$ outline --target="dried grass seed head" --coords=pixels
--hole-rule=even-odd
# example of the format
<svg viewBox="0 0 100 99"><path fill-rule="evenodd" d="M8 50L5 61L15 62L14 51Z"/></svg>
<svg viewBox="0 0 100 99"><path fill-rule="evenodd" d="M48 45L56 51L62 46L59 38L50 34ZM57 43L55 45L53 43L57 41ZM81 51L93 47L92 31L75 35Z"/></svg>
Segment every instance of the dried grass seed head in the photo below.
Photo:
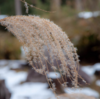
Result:
<svg viewBox="0 0 100 99"><path fill-rule="evenodd" d="M70 41L68 37L65 32L62 31L62 29L52 22L47 19L45 19L35 16L11 16L13 17L9 17L2 20L0 20L1 25L6 26L7 29L17 37L22 44L26 55L26 57L29 62L35 70L39 73L45 74L45 75L50 71L49 68L50 65L54 71L59 71L62 77L63 81L64 84L65 82L65 81L63 77L63 73L66 77L67 74L71 79L73 82L74 80L76 84L74 84L75 86L78 85L78 75L77 71L78 65L78 57L76 51L76 50L73 45ZM60 59L60 63L55 66L54 64L54 60L55 62L56 60L57 64ZM48 53L47 57L46 54L46 53ZM46 64L49 64L49 67L48 65ZM73 74L74 76L71 75ZM33 61L33 65L32 63ZM45 68L44 66L45 64Z"/></svg>

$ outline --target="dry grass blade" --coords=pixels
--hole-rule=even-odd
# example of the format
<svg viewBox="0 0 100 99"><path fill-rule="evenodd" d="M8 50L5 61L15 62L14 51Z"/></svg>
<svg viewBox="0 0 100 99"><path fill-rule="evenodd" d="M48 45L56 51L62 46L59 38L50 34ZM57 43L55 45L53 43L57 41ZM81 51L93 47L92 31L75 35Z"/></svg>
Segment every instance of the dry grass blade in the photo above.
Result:
<svg viewBox="0 0 100 99"><path fill-rule="evenodd" d="M32 66L34 70L41 74L46 75L46 78L47 76L48 72L52 70L60 73L61 75L62 80L60 81L58 78L59 83L61 83L65 88L67 85L67 75L72 81L73 87L78 87L78 57L76 51L76 50L73 45L70 41L65 32L62 31L62 29L52 22L50 21L49 20L34 16L11 16L13 17L9 17L2 20L0 20L0 24L4 26L6 26L7 29L17 37L22 44L26 54L26 58ZM55 86L51 88L53 89L54 92L56 86ZM48 83L49 81L49 80L47 77Z"/></svg>

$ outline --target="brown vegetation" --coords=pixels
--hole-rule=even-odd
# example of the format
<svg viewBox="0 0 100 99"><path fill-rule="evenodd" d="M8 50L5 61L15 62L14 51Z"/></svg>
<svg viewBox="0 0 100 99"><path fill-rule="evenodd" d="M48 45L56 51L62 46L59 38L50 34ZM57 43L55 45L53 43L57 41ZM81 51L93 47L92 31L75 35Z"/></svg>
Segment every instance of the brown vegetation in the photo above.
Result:
<svg viewBox="0 0 100 99"><path fill-rule="evenodd" d="M9 17L2 20L0 20L1 25L6 26L6 28L16 36L22 44L25 51L26 57L26 58L29 62L35 71L46 76L48 82L52 80L47 78L47 74L49 73L49 68L52 68L52 70L60 73L62 77L62 81L58 80L58 81L63 87L67 87L67 80L65 79L67 75L70 79L71 79L73 87L79 87L78 78L79 77L82 79L79 75L77 71L79 67L78 62L79 62L76 50L73 45L68 38L65 32L64 32L56 25L48 20L33 16L12 16L14 17ZM52 85L53 87L50 88L55 92L56 86L53 82ZM54 61L56 61L56 65L55 67ZM46 56L46 53L48 53L48 56ZM84 79L83 82L85 82Z"/></svg>

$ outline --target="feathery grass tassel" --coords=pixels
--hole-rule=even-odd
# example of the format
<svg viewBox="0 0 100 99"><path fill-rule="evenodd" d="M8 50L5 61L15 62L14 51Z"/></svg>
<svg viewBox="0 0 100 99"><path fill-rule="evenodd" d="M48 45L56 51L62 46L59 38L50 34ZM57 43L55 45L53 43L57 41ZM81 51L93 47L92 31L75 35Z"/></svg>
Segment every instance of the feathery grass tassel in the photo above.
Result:
<svg viewBox="0 0 100 99"><path fill-rule="evenodd" d="M60 75L60 81L58 78L59 83L63 86L66 86L67 88L67 80L68 76L71 80L74 88L75 87L79 85L78 78L79 77L78 72L78 57L75 49L73 45L70 41L68 37L65 32L62 31L62 29L52 22L46 19L41 18L36 16L13 16L11 17L10 17L0 20L0 24L6 27L9 31L15 35L22 44L25 52L26 58L29 62L35 71L46 76L48 82L51 82L54 90L56 90L56 85L52 83L52 78L48 78L47 76L51 71L54 72L55 72L55 76L51 75L52 76L55 78L58 76L57 71ZM28 9L27 3L25 3L26 8ZM28 13L28 10L27 11Z"/></svg>

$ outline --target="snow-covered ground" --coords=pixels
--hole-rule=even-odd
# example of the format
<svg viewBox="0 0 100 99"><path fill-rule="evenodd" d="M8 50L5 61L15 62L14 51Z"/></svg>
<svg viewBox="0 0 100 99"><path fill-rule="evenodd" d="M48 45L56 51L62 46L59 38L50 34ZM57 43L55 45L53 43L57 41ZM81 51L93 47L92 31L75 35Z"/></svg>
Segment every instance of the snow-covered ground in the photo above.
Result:
<svg viewBox="0 0 100 99"><path fill-rule="evenodd" d="M92 66L83 66L82 69L84 72L91 76L93 76L96 70L100 70L100 63L97 63Z"/></svg>
<svg viewBox="0 0 100 99"><path fill-rule="evenodd" d="M79 89L81 88L77 89L73 88L75 89L72 88L66 88L65 91L66 92L70 94L75 93L80 93L85 94L89 96L99 97L99 93L94 90L93 90L90 88L87 87L83 88Z"/></svg>
<svg viewBox="0 0 100 99"><path fill-rule="evenodd" d="M54 96L54 95L51 90L47 88L48 86L48 84L46 83L27 83L19 84L24 81L25 81L28 74L27 72L22 72L24 71L19 72L13 71L15 70L10 70L10 68L19 68L19 64L26 62L24 61L15 60L13 61L0 60L0 80L4 79L5 81L6 86L12 94L11 99L29 99L27 98L32 99L48 99L50 98L55 99Z"/></svg>
<svg viewBox="0 0 100 99"><path fill-rule="evenodd" d="M86 11L82 12L81 11L78 15L79 18L83 18L86 19L94 17L96 17L100 16L100 11L89 12L88 10L88 12Z"/></svg>
<svg viewBox="0 0 100 99"><path fill-rule="evenodd" d="M0 15L0 19L2 19L8 17L7 15Z"/></svg>
<svg viewBox="0 0 100 99"><path fill-rule="evenodd" d="M13 95L12 95L11 99L23 99L27 98L32 99L47 99L55 97L54 96L54 94L50 91L52 90L47 89L47 86L49 86L45 83L24 83L24 84L16 86L12 91Z"/></svg>
<svg viewBox="0 0 100 99"><path fill-rule="evenodd" d="M19 68L20 64L23 64L27 61L23 60L0 60L0 67L4 66L8 66L10 68L14 68L12 69L16 68Z"/></svg>
<svg viewBox="0 0 100 99"><path fill-rule="evenodd" d="M25 63L25 61L21 60L22 61L17 60L13 61L0 60L0 79L4 79L7 87L12 94L11 99L52 99L50 98L55 99L54 95L51 90L47 88L48 86L48 84L46 83L38 83L40 82L34 83L26 83L20 84L20 83L25 81L28 74L28 73L23 71L17 72L13 70L9 69L12 68L19 68L20 65L18 64ZM81 90L79 89L73 90L75 89L68 88L64 90L66 91L64 92L70 93L68 94L73 93L83 93L87 95L98 97L99 97L99 96L98 92L95 91L89 88L82 88ZM100 64L95 64L90 70L90 67L83 67L82 69L87 73L91 75L93 75L94 71L94 69L99 69ZM99 84L99 80L97 83Z"/></svg>
<svg viewBox="0 0 100 99"><path fill-rule="evenodd" d="M2 66L1 63L5 65L3 62L5 61L3 61L2 62L0 61L0 78L1 80L4 79L5 80L5 83L8 89L11 90L15 86L18 84L26 80L26 77L27 77L27 72L23 72L23 71L22 72L17 72L12 70L10 70L10 67L14 66L15 69L15 65L17 66L17 63L15 62L15 65L14 65L14 62L12 61L13 64L11 65L11 61L8 62L8 63L10 63L10 64L7 65L6 66ZM17 61L18 62L18 61ZM7 63L7 62L6 62Z"/></svg>
<svg viewBox="0 0 100 99"><path fill-rule="evenodd" d="M100 86L100 80L97 80L96 83L97 86Z"/></svg>

